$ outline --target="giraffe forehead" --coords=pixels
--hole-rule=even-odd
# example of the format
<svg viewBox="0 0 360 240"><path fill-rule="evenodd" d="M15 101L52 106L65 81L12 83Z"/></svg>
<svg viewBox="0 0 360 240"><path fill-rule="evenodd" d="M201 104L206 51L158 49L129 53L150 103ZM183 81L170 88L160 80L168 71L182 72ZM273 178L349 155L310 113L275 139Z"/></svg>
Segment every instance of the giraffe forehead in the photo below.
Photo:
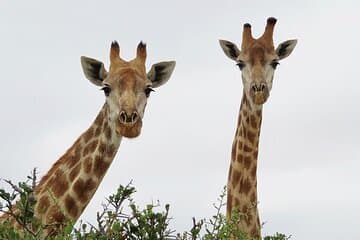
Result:
<svg viewBox="0 0 360 240"><path fill-rule="evenodd" d="M245 50L242 57L248 62L250 62L251 65L256 65L260 64L263 65L268 61L274 59L272 58L276 58L276 55L274 50L270 50L260 43L256 43L252 45L252 46Z"/></svg>
<svg viewBox="0 0 360 240"><path fill-rule="evenodd" d="M261 47L258 46L258 47L251 48L249 51L249 56L250 62L254 65L255 63L259 63L264 64L265 62L265 50Z"/></svg>
<svg viewBox="0 0 360 240"><path fill-rule="evenodd" d="M109 78L106 82L112 85L121 87L119 88L122 89L134 89L138 87L142 87L142 86L147 84L147 78L145 74L138 70L133 68L123 68L116 71L112 72Z"/></svg>

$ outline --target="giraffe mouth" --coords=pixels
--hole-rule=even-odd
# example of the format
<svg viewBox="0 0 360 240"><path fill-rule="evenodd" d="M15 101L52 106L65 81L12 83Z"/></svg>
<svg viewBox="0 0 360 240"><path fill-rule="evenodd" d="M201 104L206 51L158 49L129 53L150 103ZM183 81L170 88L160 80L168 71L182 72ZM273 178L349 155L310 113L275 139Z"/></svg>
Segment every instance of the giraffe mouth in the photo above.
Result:
<svg viewBox="0 0 360 240"><path fill-rule="evenodd" d="M255 92L252 97L253 102L257 105L261 105L265 103L267 100L269 95L264 92Z"/></svg>
<svg viewBox="0 0 360 240"><path fill-rule="evenodd" d="M134 138L140 135L142 126L142 120L140 119L133 123L128 123L118 122L116 129L116 133L124 137L130 138Z"/></svg>

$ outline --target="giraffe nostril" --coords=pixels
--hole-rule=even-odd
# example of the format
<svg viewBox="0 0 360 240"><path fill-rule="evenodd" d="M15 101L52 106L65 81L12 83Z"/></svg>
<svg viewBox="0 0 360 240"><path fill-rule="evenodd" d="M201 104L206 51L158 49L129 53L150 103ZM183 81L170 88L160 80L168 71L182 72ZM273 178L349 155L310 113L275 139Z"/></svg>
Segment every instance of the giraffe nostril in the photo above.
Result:
<svg viewBox="0 0 360 240"><path fill-rule="evenodd" d="M136 122L138 118L138 113L137 112L133 112L131 117L131 121L134 122Z"/></svg>
<svg viewBox="0 0 360 240"><path fill-rule="evenodd" d="M252 89L255 93L257 90L256 85L253 85L252 88Z"/></svg>
<svg viewBox="0 0 360 240"><path fill-rule="evenodd" d="M127 118L127 115L125 111L123 111L119 114L119 118L120 122L125 123Z"/></svg>
<svg viewBox="0 0 360 240"><path fill-rule="evenodd" d="M124 124L134 124L138 119L139 118L139 114L135 111L130 114L129 114L125 111L121 111L119 115L119 121Z"/></svg>

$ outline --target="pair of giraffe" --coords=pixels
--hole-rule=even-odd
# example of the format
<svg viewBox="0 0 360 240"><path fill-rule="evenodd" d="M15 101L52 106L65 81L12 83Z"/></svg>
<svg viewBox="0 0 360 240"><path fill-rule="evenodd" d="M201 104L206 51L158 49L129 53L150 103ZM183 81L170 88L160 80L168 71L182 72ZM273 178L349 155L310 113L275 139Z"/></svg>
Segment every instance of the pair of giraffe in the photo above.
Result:
<svg viewBox="0 0 360 240"><path fill-rule="evenodd" d="M69 220L76 221L87 205L96 191L119 148L122 137L131 138L139 136L147 100L153 89L159 87L168 81L175 67L175 61L161 62L153 65L146 73L145 64L147 54L146 45L140 42L137 48L136 57L130 61L123 60L120 56L120 49L117 42L112 42L110 50L110 66L107 72L102 62L88 57L81 57L81 63L86 78L96 85L101 87L106 97L105 103L93 123L75 142L42 178L35 188L34 194L36 201L34 208L36 217L44 224L54 226L45 234L50 235L56 234ZM244 24L241 51L231 42L220 39L220 45L227 56L236 62L242 72L243 94L235 137L233 142L227 189L227 217L231 216L233 209L237 209L244 214L239 223L239 228L253 238L261 237L259 217L257 207L257 180L256 176L259 139L262 115L262 106L269 96L272 85L274 72L279 60L283 59L291 53L298 41L290 40L281 43L275 50L273 42L273 32L276 18L269 18L263 35L257 39L252 38L250 23ZM8 220L16 229L20 228L19 224L8 214L0 215L0 221Z"/></svg>

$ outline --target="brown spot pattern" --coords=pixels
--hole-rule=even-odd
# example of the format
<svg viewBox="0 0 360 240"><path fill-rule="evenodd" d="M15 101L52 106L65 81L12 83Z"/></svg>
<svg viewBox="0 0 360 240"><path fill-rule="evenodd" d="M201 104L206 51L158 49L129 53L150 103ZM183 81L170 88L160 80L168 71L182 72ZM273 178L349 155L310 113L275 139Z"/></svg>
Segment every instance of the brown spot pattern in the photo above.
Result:
<svg viewBox="0 0 360 240"><path fill-rule="evenodd" d="M248 114L248 113L245 109L243 110L242 111L242 112L245 118Z"/></svg>
<svg viewBox="0 0 360 240"><path fill-rule="evenodd" d="M93 170L94 173L98 178L104 175L108 168L110 164L109 163L104 161L104 160L101 156L97 155L95 158L95 160Z"/></svg>
<svg viewBox="0 0 360 240"><path fill-rule="evenodd" d="M107 151L107 157L111 158L114 157L115 153L116 153L116 149L114 145L112 144L108 146Z"/></svg>
<svg viewBox="0 0 360 240"><path fill-rule="evenodd" d="M249 215L245 216L245 221L247 226L250 226L253 221L253 215L251 214L247 214Z"/></svg>
<svg viewBox="0 0 360 240"><path fill-rule="evenodd" d="M91 179L84 180L80 179L78 179L73 186L73 190L76 194L78 198L82 203L86 203L89 199L91 197L91 193L95 191L94 190L96 187L96 182Z"/></svg>
<svg viewBox="0 0 360 240"><path fill-rule="evenodd" d="M236 156L236 145L237 145L235 141L232 146L231 158L233 162L234 161Z"/></svg>
<svg viewBox="0 0 360 240"><path fill-rule="evenodd" d="M256 174L257 168L256 163L252 168L250 172L251 176L254 178L256 178Z"/></svg>
<svg viewBox="0 0 360 240"><path fill-rule="evenodd" d="M256 192L253 192L250 197L251 204L252 203L257 203L257 199Z"/></svg>
<svg viewBox="0 0 360 240"><path fill-rule="evenodd" d="M230 190L228 190L227 199L227 214L230 216L232 209L232 198L233 198L232 194Z"/></svg>
<svg viewBox="0 0 360 240"><path fill-rule="evenodd" d="M257 159L258 155L258 150L255 150L253 153L253 158L256 159Z"/></svg>
<svg viewBox="0 0 360 240"><path fill-rule="evenodd" d="M245 204L243 207L242 205L241 212L241 213L246 214L248 214L248 208Z"/></svg>
<svg viewBox="0 0 360 240"><path fill-rule="evenodd" d="M88 157L84 159L83 163L84 167L83 165L85 173L90 173L92 168L92 158L90 157Z"/></svg>
<svg viewBox="0 0 360 240"><path fill-rule="evenodd" d="M69 215L74 219L77 217L78 211L78 207L75 200L69 195L67 195L65 199L65 207Z"/></svg>
<svg viewBox="0 0 360 240"><path fill-rule="evenodd" d="M260 117L261 117L262 113L262 112L263 111L260 110L256 111L257 116Z"/></svg>
<svg viewBox="0 0 360 240"><path fill-rule="evenodd" d="M237 206L241 205L240 204L240 200L238 198L234 198L235 202L234 200L234 205Z"/></svg>
<svg viewBox="0 0 360 240"><path fill-rule="evenodd" d="M94 131L94 130L92 127L90 128L84 133L83 138L84 136L84 141L86 142L91 141L89 140L93 137Z"/></svg>
<svg viewBox="0 0 360 240"><path fill-rule="evenodd" d="M228 176L228 180L229 182L232 175L232 164L230 164L229 172Z"/></svg>
<svg viewBox="0 0 360 240"><path fill-rule="evenodd" d="M246 134L248 141L249 139L250 143L254 144L255 138L256 137L255 133L251 132L253 131L248 130L246 133L248 134Z"/></svg>
<svg viewBox="0 0 360 240"><path fill-rule="evenodd" d="M247 195L251 189L251 183L249 179L247 178L243 178L240 184L240 187L239 192L244 194Z"/></svg>
<svg viewBox="0 0 360 240"><path fill-rule="evenodd" d="M240 127L239 134L241 136L243 136L243 131L244 133L243 127Z"/></svg>
<svg viewBox="0 0 360 240"><path fill-rule="evenodd" d="M250 123L250 117L248 117L250 116L246 117L246 122L248 126Z"/></svg>
<svg viewBox="0 0 360 240"><path fill-rule="evenodd" d="M244 144L241 140L239 140L237 145L237 149L240 150L244 149L243 148Z"/></svg>
<svg viewBox="0 0 360 240"><path fill-rule="evenodd" d="M241 176L241 172L234 169L233 168L231 183L234 189L236 187L239 182Z"/></svg>
<svg viewBox="0 0 360 240"><path fill-rule="evenodd" d="M80 142L76 147L74 152L75 156L76 159L80 159L81 155L82 146L81 148L80 144Z"/></svg>
<svg viewBox="0 0 360 240"><path fill-rule="evenodd" d="M251 115L250 118L250 120L252 128L258 128L257 121L256 117L253 115Z"/></svg>
<svg viewBox="0 0 360 240"><path fill-rule="evenodd" d="M76 163L78 159L74 156L76 155L69 155L67 159L68 166L69 168L73 167Z"/></svg>
<svg viewBox="0 0 360 240"><path fill-rule="evenodd" d="M237 157L237 161L238 163L242 163L243 161L244 156L242 154L238 154Z"/></svg>
<svg viewBox="0 0 360 240"><path fill-rule="evenodd" d="M94 125L101 126L102 126L104 118L104 113L102 112L100 112L96 118L94 122L96 124Z"/></svg>
<svg viewBox="0 0 360 240"><path fill-rule="evenodd" d="M260 237L260 233L257 226L254 226L251 231L250 234L252 237L256 238Z"/></svg>
<svg viewBox="0 0 360 240"><path fill-rule="evenodd" d="M37 207L37 211L41 213L42 214L46 212L50 205L50 202L48 197L47 196L43 196L39 199Z"/></svg>
<svg viewBox="0 0 360 240"><path fill-rule="evenodd" d="M74 180L79 173L80 169L80 164L79 164L75 166L71 171L69 175L69 179L71 182L74 181Z"/></svg>
<svg viewBox="0 0 360 240"><path fill-rule="evenodd" d="M112 131L110 127L108 125L105 129L105 135L108 140L110 140L112 136Z"/></svg>
<svg viewBox="0 0 360 240"><path fill-rule="evenodd" d="M52 190L55 196L55 197L59 197L63 195L65 195L64 194L68 188L68 183L65 175L63 174L57 176L55 181L53 185L52 186Z"/></svg>
<svg viewBox="0 0 360 240"><path fill-rule="evenodd" d="M51 216L53 221L56 223L61 223L65 222L66 219L64 215L59 211L54 211Z"/></svg>
<svg viewBox="0 0 360 240"><path fill-rule="evenodd" d="M244 145L243 150L246 152L251 152L252 150L253 149L249 146L245 144Z"/></svg>
<svg viewBox="0 0 360 240"><path fill-rule="evenodd" d="M101 134L102 128L99 126L98 126L95 131L95 136L99 136Z"/></svg>
<svg viewBox="0 0 360 240"><path fill-rule="evenodd" d="M94 152L97 146L98 142L98 140L96 139L87 144L83 151L83 156L85 156L89 154L90 153Z"/></svg>
<svg viewBox="0 0 360 240"><path fill-rule="evenodd" d="M244 166L244 168L248 170L250 167L252 162L252 158L248 156L247 156L243 158Z"/></svg>
<svg viewBox="0 0 360 240"><path fill-rule="evenodd" d="M106 151L106 144L103 142L101 142L98 147L98 151L100 155L105 155Z"/></svg>

